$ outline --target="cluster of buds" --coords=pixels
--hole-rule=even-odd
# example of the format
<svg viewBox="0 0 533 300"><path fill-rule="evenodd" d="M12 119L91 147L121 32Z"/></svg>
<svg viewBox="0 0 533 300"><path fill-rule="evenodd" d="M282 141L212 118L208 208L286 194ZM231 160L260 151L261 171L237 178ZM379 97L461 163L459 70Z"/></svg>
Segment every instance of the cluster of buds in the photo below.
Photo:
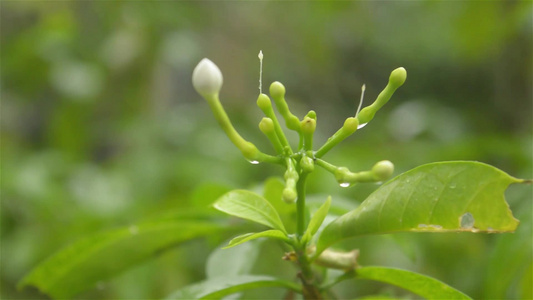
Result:
<svg viewBox="0 0 533 300"><path fill-rule="evenodd" d="M269 91L279 114L283 118L287 128L298 133L300 138L297 150L292 149L281 127L269 96L261 92L257 100L257 105L266 116L259 122L259 128L271 143L277 155L270 155L262 152L252 143L246 140L236 131L219 100L219 93L223 83L222 73L216 65L205 57L196 67L192 77L193 85L197 92L207 100L219 124L232 142L242 153L245 158L252 163L267 162L284 165L286 169L284 176L285 182L285 188L283 192L283 200L289 203L295 202L298 196L296 185L300 177L314 171L315 164L332 173L343 188L361 182L381 182L387 179L392 175L395 166L389 161L381 161L375 164L371 170L354 173L344 167L337 167L325 161L321 158L335 146L371 121L378 110L386 104L394 93L406 80L406 71L403 67L395 69L390 75L388 84L373 103L345 120L344 125L335 133L317 150L313 150L313 136L316 128L317 116L311 109L302 120L292 114L285 99L286 91L284 85L277 81L271 84Z"/></svg>

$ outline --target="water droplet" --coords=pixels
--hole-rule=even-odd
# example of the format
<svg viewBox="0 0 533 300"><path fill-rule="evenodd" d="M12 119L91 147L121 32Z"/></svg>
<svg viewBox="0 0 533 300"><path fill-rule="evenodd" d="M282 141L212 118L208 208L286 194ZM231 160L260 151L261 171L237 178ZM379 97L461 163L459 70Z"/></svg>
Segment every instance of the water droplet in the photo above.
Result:
<svg viewBox="0 0 533 300"><path fill-rule="evenodd" d="M442 229L442 226L440 225L436 225L432 224L428 226L434 229Z"/></svg>
<svg viewBox="0 0 533 300"><path fill-rule="evenodd" d="M473 229L475 221L474 217L471 213L467 212L460 217L460 227L463 229ZM473 230L472 230L473 232L475 231Z"/></svg>
<svg viewBox="0 0 533 300"><path fill-rule="evenodd" d="M357 128L360 129L366 126L368 123L362 123L364 124L359 124Z"/></svg>
<svg viewBox="0 0 533 300"><path fill-rule="evenodd" d="M456 183L450 183L449 188L451 189L455 189L456 187Z"/></svg>
<svg viewBox="0 0 533 300"><path fill-rule="evenodd" d="M134 235L138 234L139 230L137 226L133 225L129 227L129 230L132 235Z"/></svg>
<svg viewBox="0 0 533 300"><path fill-rule="evenodd" d="M250 163L255 165L259 164L259 161L255 160L252 160L248 162L250 162Z"/></svg>
<svg viewBox="0 0 533 300"><path fill-rule="evenodd" d="M345 188L350 186L350 183L346 182L343 182L339 184L341 188L342 187Z"/></svg>
<svg viewBox="0 0 533 300"><path fill-rule="evenodd" d="M406 183L410 183L410 179L406 179Z"/></svg>
<svg viewBox="0 0 533 300"><path fill-rule="evenodd" d="M425 224L420 224L419 223L418 228L426 228L429 227Z"/></svg>

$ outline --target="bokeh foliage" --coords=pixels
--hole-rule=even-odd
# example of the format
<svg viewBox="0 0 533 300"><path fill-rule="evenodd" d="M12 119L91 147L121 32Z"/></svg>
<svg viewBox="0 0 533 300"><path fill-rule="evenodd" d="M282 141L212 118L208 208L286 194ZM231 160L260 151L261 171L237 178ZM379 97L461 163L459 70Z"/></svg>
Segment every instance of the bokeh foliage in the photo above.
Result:
<svg viewBox="0 0 533 300"><path fill-rule="evenodd" d="M15 291L15 284L26 272L56 250L89 233L122 225L170 211L202 206L229 188L257 188L270 175L280 175L278 168L249 165L218 128L205 102L193 90L190 79L193 67L202 57L209 57L222 69L225 82L220 96L240 134L267 150L269 146L257 128L261 113L254 103L258 92L258 49L265 53L263 86L279 79L287 88L287 97L298 117L314 108L318 116L317 144L324 142L355 110L361 84L366 83L367 104L382 90L392 69L403 65L409 72L407 83L370 124L329 155L332 162L355 169L369 169L376 160L389 159L395 163L398 174L423 163L446 160L479 160L493 165L517 177L532 178L532 109L533 23L531 1L475 2L160 2L48 2L1 1L0 5L1 169L1 292L3 298L44 298L32 290ZM476 298L520 298L531 294L532 238L531 187L511 187L506 195L520 223L517 233L504 235L452 234L407 234L353 239L343 244L361 249L361 263L408 268L435 277ZM205 258L229 236L190 243L141 265L111 281L102 282L79 298L159 298L184 285L204 278ZM329 175L319 172L310 178L310 192L349 199L355 205L376 187L369 183L341 190ZM288 279L294 271L281 260L282 250L266 243L255 268L270 275L282 271ZM340 291L367 294L383 287L365 282L340 285ZM389 288L390 295L407 295L398 289Z"/></svg>

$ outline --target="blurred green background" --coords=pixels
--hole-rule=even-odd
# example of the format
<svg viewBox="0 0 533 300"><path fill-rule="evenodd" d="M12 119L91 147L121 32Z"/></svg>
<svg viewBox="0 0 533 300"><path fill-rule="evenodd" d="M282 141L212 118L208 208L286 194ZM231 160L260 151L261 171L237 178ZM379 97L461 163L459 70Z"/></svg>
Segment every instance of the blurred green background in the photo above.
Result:
<svg viewBox="0 0 533 300"><path fill-rule="evenodd" d="M402 65L408 72L408 80L370 124L327 155L330 162L356 170L369 169L377 160L388 159L395 163L396 175L423 163L447 160L476 160L489 163L519 178L533 178L532 111L533 22L531 1L383 2L214 2L2 1L0 13L1 37L1 293L2 299L45 299L33 290L16 291L15 285L32 267L65 245L95 231L129 224L162 212L194 206L200 192L207 188L254 188L270 176L281 176L281 168L250 164L244 160L216 124L206 103L194 92L190 80L193 67L206 56L218 65L225 76L221 98L238 131L266 152L274 152L257 128L261 115L254 102L258 94L259 50L264 52L263 90L275 79L285 84L290 108L300 117L313 108L318 114L317 144L322 144L356 109L362 83L366 84L366 104L370 104L385 85L391 70ZM529 298L532 294L532 186L510 186L506 196L521 225L515 234L406 234L352 239L344 245L361 248L361 264L403 267L435 277L478 299ZM141 299L162 297L180 287L203 278L206 256L219 245L198 241L166 253L90 290L79 299ZM320 169L310 177L309 192L331 195L357 203L378 186L366 184L342 190L330 175ZM405 292L388 286L354 281L340 285L339 294L363 296L383 289L391 295L411 297ZM266 243L257 265L257 271L279 272L281 248ZM285 276L292 279L294 270L284 267Z"/></svg>

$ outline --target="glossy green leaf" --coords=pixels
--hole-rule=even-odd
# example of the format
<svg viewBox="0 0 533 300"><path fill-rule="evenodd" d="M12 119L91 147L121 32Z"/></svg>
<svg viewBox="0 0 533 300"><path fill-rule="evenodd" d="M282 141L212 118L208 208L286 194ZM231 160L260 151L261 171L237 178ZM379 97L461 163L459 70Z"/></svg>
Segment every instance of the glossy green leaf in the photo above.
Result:
<svg viewBox="0 0 533 300"><path fill-rule="evenodd" d="M359 235L388 233L405 231L428 232L449 232L453 231L484 232L513 232L518 224L504 198L504 193L508 185L524 181L512 177L500 170L480 162L442 162L423 165L398 176L383 185L373 193L356 209L340 217L325 228L318 241L317 254L334 243L345 238Z"/></svg>
<svg viewBox="0 0 533 300"><path fill-rule="evenodd" d="M31 285L36 287L44 293L56 299L70 298L82 291L92 288L97 282L110 278L131 266L141 262L159 252L185 241L217 233L224 229L221 225L206 221L178 220L166 220L141 223L127 227L103 232L82 239L60 251L36 267L19 283L19 287Z"/></svg>
<svg viewBox="0 0 533 300"><path fill-rule="evenodd" d="M284 226L277 212L271 204L265 199L259 195L249 191L243 190L234 190L225 194L214 203L214 207L219 210L228 214L268 226L286 233Z"/></svg>
<svg viewBox="0 0 533 300"><path fill-rule="evenodd" d="M246 275L242 275L238 276L230 276L208 280L188 286L170 295L165 299L219 299L225 296L238 292L250 289L269 287L278 287L293 290L297 292L301 292L301 289L299 285L293 282L268 276Z"/></svg>
<svg viewBox="0 0 533 300"><path fill-rule="evenodd" d="M268 230L266 231L255 233L249 233L238 236L233 239L229 242L228 246L224 247L224 249L230 248L241 244L248 241L263 237L278 239L289 243L289 239L286 234L281 231L277 230Z"/></svg>
<svg viewBox="0 0 533 300"><path fill-rule="evenodd" d="M471 299L470 297L436 279L427 276L404 270L392 268L380 267L362 267L355 270L355 278L362 279L366 279L384 282L397 286L410 291L427 299L444 299L448 300L457 299Z"/></svg>
<svg viewBox="0 0 533 300"><path fill-rule="evenodd" d="M328 197L327 199L314 214L309 222L309 223L303 238L304 241L309 241L312 236L317 232L327 215L328 214L331 203L331 197Z"/></svg>

